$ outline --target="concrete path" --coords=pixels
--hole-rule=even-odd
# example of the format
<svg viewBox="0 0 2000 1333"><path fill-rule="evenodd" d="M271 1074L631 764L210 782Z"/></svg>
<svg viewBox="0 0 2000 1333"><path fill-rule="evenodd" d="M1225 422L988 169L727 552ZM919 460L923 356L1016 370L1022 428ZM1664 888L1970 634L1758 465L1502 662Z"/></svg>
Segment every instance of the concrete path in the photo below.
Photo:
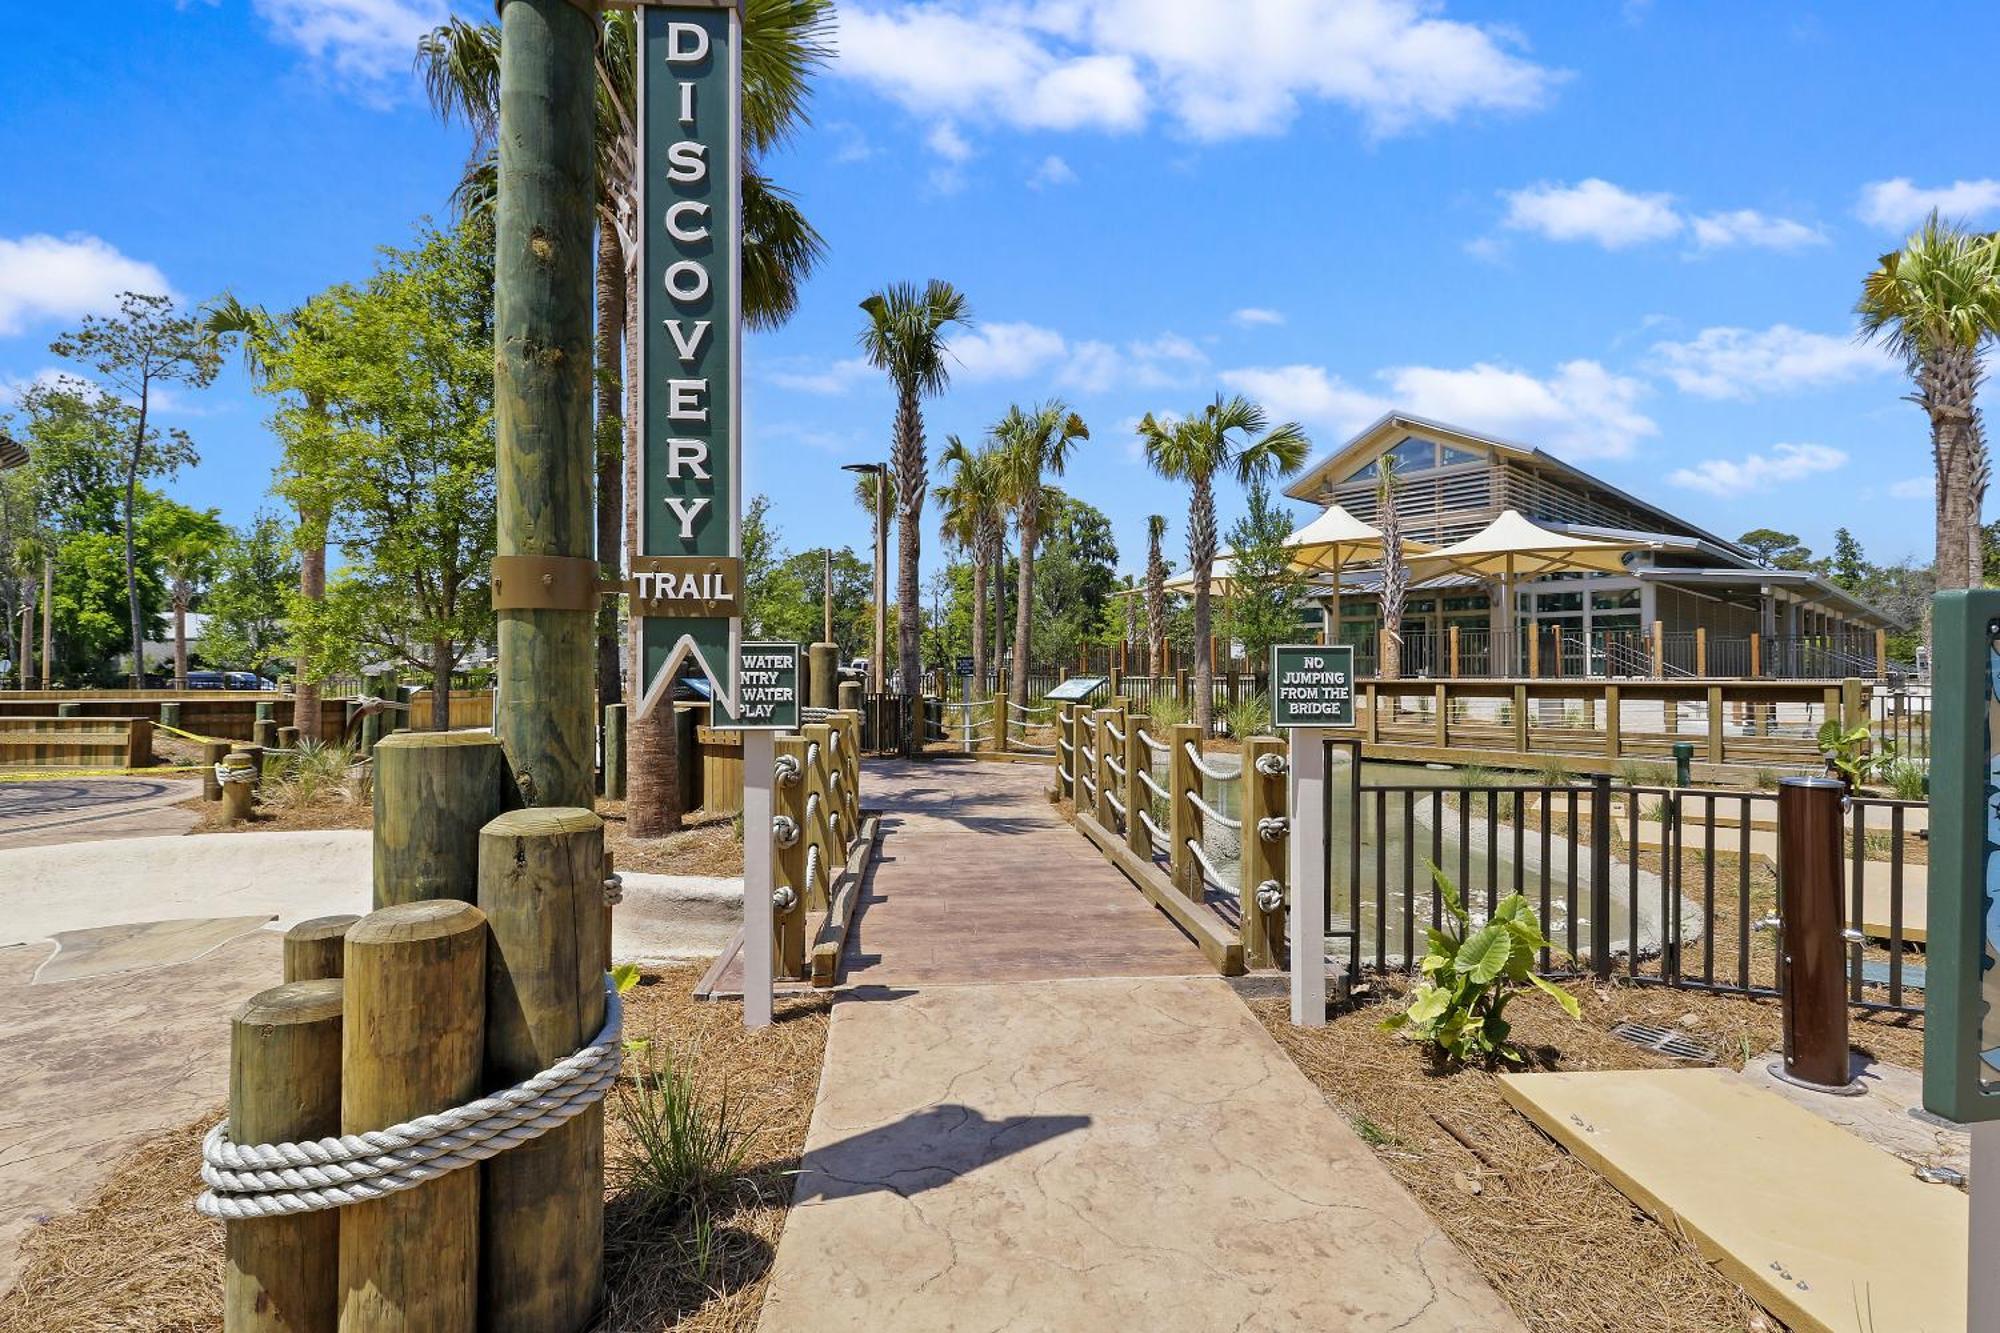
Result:
<svg viewBox="0 0 2000 1333"><path fill-rule="evenodd" d="M849 959L851 990L838 1001L795 1203L777 1252L762 1329L893 1330L1518 1330L1506 1306L1287 1058L1195 948L1059 820L1041 794L1050 774L1032 767L871 765L863 783L869 805L884 808L888 833Z"/></svg>
<svg viewBox="0 0 2000 1333"><path fill-rule="evenodd" d="M196 823L195 814L177 807L200 791L198 782L182 779L137 777L129 778L37 779L0 782L0 849L78 841L116 839L184 833Z"/></svg>

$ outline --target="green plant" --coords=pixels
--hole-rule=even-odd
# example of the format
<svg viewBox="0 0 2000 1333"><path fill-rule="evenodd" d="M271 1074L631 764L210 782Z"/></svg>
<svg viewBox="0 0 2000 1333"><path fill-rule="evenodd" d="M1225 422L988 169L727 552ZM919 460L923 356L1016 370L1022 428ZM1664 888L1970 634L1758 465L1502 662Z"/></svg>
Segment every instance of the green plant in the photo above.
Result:
<svg viewBox="0 0 2000 1333"><path fill-rule="evenodd" d="M1458 786L1463 789L1479 789L1494 785L1495 777L1493 771L1480 764L1468 764L1457 769L1454 775Z"/></svg>
<svg viewBox="0 0 2000 1333"><path fill-rule="evenodd" d="M1904 800L1925 800L1929 790L1928 772L1926 766L1906 757L1899 757L1881 765L1880 776L1890 787L1895 797Z"/></svg>
<svg viewBox="0 0 2000 1333"><path fill-rule="evenodd" d="M1549 755L1541 758L1534 770L1541 786L1569 786L1575 777L1566 759L1556 755Z"/></svg>
<svg viewBox="0 0 2000 1333"><path fill-rule="evenodd" d="M277 756L267 762L267 773L275 770L275 780L269 783L262 795L264 802L289 810L301 810L322 804L330 800L349 801L358 799L350 774L355 761L354 749L346 745L309 740L302 740L290 754Z"/></svg>
<svg viewBox="0 0 2000 1333"><path fill-rule="evenodd" d="M1518 1063L1521 1057L1508 1041L1511 1027L1504 1010L1524 984L1550 995L1573 1020L1581 1016L1576 998L1533 972L1538 952L1554 947L1542 934L1539 918L1523 894L1512 894L1497 904L1490 919L1476 929L1451 880L1433 863L1426 864L1449 915L1444 927L1427 930L1428 951L1420 966L1425 979L1414 992L1405 1011L1384 1021L1382 1027L1431 1044L1438 1054L1460 1063L1475 1055Z"/></svg>
<svg viewBox="0 0 2000 1333"><path fill-rule="evenodd" d="M1164 732L1174 726L1183 725L1189 720L1190 712L1184 700L1163 691L1155 695L1147 707L1150 733L1157 739L1164 740Z"/></svg>
<svg viewBox="0 0 2000 1333"><path fill-rule="evenodd" d="M702 1095L691 1074L670 1061L661 1066L649 1058L641 1062L629 1085L620 1084L618 1108L636 1146L618 1166L622 1183L651 1209L670 1213L710 1197L741 1173L755 1132L742 1122L726 1091L712 1101Z"/></svg>
<svg viewBox="0 0 2000 1333"><path fill-rule="evenodd" d="M1672 768L1664 764L1629 759L1620 762L1618 769L1619 778L1625 785L1634 787L1657 786L1666 786L1672 783L1674 775Z"/></svg>
<svg viewBox="0 0 2000 1333"><path fill-rule="evenodd" d="M1753 772L1751 781L1752 786L1760 790L1775 790L1779 783L1781 775L1774 768L1759 766Z"/></svg>
<svg viewBox="0 0 2000 1333"><path fill-rule="evenodd" d="M1392 1147L1401 1145L1401 1140L1366 1115L1357 1113L1351 1120L1352 1127L1363 1141L1373 1147Z"/></svg>
<svg viewBox="0 0 2000 1333"><path fill-rule="evenodd" d="M1821 724L1817 734L1817 745L1832 767L1839 771L1853 785L1859 786L1865 779L1871 767L1869 748L1871 733L1867 725L1845 728L1835 719L1829 718Z"/></svg>
<svg viewBox="0 0 2000 1333"><path fill-rule="evenodd" d="M1247 696L1228 706L1224 711L1224 722L1229 734L1239 740L1246 740L1256 735L1269 733L1271 729L1271 710L1268 696L1260 693Z"/></svg>
<svg viewBox="0 0 2000 1333"><path fill-rule="evenodd" d="M611 970L611 978L617 994L623 996L638 986L641 980L641 971L638 965L633 963L616 964ZM650 1038L625 1038L621 1043L622 1050L628 1055L644 1056L650 1049Z"/></svg>

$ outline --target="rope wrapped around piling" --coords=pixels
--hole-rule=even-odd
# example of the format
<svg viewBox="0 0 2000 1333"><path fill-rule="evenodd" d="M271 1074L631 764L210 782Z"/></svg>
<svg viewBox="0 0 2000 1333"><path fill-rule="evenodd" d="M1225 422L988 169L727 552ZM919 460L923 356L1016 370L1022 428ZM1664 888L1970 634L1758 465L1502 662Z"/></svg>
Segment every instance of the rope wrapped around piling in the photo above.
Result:
<svg viewBox="0 0 2000 1333"><path fill-rule="evenodd" d="M245 1145L230 1141L226 1119L204 1137L202 1178L206 1188L194 1205L202 1215L230 1221L292 1215L364 1202L415 1187L539 1137L600 1101L616 1080L621 1061L622 1002L611 976L605 975L606 1021L592 1041L539 1073L500 1092L381 1130L308 1141Z"/></svg>

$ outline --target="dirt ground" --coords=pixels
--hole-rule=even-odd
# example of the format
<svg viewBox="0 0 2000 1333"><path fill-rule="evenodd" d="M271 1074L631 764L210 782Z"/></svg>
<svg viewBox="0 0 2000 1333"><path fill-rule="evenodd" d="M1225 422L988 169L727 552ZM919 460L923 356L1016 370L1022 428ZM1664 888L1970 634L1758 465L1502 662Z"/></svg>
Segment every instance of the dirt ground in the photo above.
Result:
<svg viewBox="0 0 2000 1333"><path fill-rule="evenodd" d="M743 1029L739 1004L696 1002L691 993L703 967L694 965L653 973L627 997L626 1037L649 1042L647 1053L628 1057L627 1075L607 1105L607 1304L598 1333L747 1333L755 1328L808 1126L824 1052L831 1000L820 996L778 999L776 1025L754 1036ZM49 1222L23 1246L23 1275L16 1289L0 1297L0 1333L211 1332L221 1327L221 1226L194 1213L201 1136L224 1112L221 1107L130 1154L85 1208ZM632 1063L646 1058L692 1070L699 1093L713 1110L726 1098L730 1116L751 1132L744 1167L697 1204L663 1213L650 1209L628 1179L634 1148L619 1102L630 1094Z"/></svg>
<svg viewBox="0 0 2000 1333"><path fill-rule="evenodd" d="M741 833L735 813L690 812L685 818L683 831L660 839L636 840L627 837L624 802L600 800L596 809L606 824L606 844L617 869L645 873L723 876L739 876L743 873Z"/></svg>
<svg viewBox="0 0 2000 1333"><path fill-rule="evenodd" d="M1782 1327L1670 1230L1654 1222L1588 1166L1572 1158L1502 1100L1496 1074L1477 1067L1449 1072L1433 1067L1420 1046L1380 1031L1379 1022L1399 1008L1401 986L1379 984L1375 993L1336 1013L1322 1030L1293 1028L1286 1000L1254 1000L1249 1005L1278 1042L1490 1280L1535 1333L1718 1333L1719 1329L1769 1333ZM1554 1070L1653 1068L1677 1064L1611 1037L1610 1027L1628 1019L1681 1028L1718 1051L1732 1068L1780 1043L1780 1010L1772 1003L1653 988L1574 983L1584 1016L1572 1023L1551 1004L1524 996L1507 1011L1532 1068ZM1921 1022L1855 1019L1851 1039L1876 1057L1913 1068L1921 1064Z"/></svg>

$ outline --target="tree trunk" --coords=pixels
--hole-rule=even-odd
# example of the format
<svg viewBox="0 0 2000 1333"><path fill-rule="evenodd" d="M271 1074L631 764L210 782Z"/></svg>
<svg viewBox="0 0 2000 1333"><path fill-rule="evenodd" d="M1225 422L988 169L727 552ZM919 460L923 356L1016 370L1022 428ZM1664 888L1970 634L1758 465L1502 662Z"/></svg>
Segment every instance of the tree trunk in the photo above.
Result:
<svg viewBox="0 0 2000 1333"><path fill-rule="evenodd" d="M1918 400L1931 417L1936 481L1936 580L1940 591L1978 586L1979 548L1977 515L1973 510L1973 495L1980 487L1980 465L1975 452L1983 452L1983 440L1979 440L1974 401L1978 377L1977 357L1969 352L1954 351L1928 359L1918 370Z"/></svg>
<svg viewBox="0 0 2000 1333"><path fill-rule="evenodd" d="M326 583L326 523L323 517L301 515L300 530L303 540L300 544L300 592L302 600L315 604L324 600ZM301 652L294 659L295 689L292 724L299 729L302 738L323 740L321 726L321 683L314 674L314 664Z"/></svg>
<svg viewBox="0 0 2000 1333"><path fill-rule="evenodd" d="M41 608L41 683L44 691L53 687L53 557L45 554L43 562L43 574Z"/></svg>
<svg viewBox="0 0 2000 1333"><path fill-rule="evenodd" d="M431 666L432 670L431 731L444 732L450 730L451 675L455 657L453 641L449 639L433 640Z"/></svg>
<svg viewBox="0 0 2000 1333"><path fill-rule="evenodd" d="M905 756L914 756L922 747L921 703L922 689L920 650L921 614L919 572L921 553L921 520L927 470L921 408L915 385L901 385L895 424L894 457L898 495L898 659L906 721L903 734Z"/></svg>
<svg viewBox="0 0 2000 1333"><path fill-rule="evenodd" d="M980 550L975 552L972 562L972 616L971 631L974 666L974 690L985 678L987 667L986 642L986 612L987 566L983 542Z"/></svg>
<svg viewBox="0 0 2000 1333"><path fill-rule="evenodd" d="M617 579L623 571L622 548L624 500L622 394L620 343L626 321L626 260L615 228L601 219L596 264L597 323L596 432L596 553L604 579ZM599 708L621 698L618 645L618 600L606 596L600 605L596 627L596 673Z"/></svg>
<svg viewBox="0 0 2000 1333"><path fill-rule="evenodd" d="M147 431L148 393L142 386L136 432L126 469L123 514L123 537L124 565L131 633L131 684L135 689L144 685L143 629L136 578L135 523L136 483Z"/></svg>
<svg viewBox="0 0 2000 1333"><path fill-rule="evenodd" d="M1032 647L1033 567L1038 534L1036 509L1032 505L1024 507L1018 522L1020 549L1017 565L1017 576L1012 680L1009 694L1020 709L1027 708Z"/></svg>
<svg viewBox="0 0 2000 1333"><path fill-rule="evenodd" d="M1006 627L1005 608L1005 531L995 544L992 568L989 575L990 585L993 591L992 636L994 640L992 659L994 686L998 689L998 673L1005 654Z"/></svg>
<svg viewBox="0 0 2000 1333"><path fill-rule="evenodd" d="M656 839L681 830L678 736L671 696L662 700L650 717L640 717L640 703L646 687L642 638L636 621L631 627L628 656L626 757L627 771L626 804L628 837ZM624 459L626 543L636 554L639 509L644 500L639 475L639 338L635 324L640 306L636 265L628 262L626 280Z"/></svg>
<svg viewBox="0 0 2000 1333"><path fill-rule="evenodd" d="M174 600L174 675L173 688L186 690L188 675L188 658L186 632L186 622L189 600L177 591Z"/></svg>
<svg viewBox="0 0 2000 1333"><path fill-rule="evenodd" d="M1213 707L1213 665L1209 644L1212 620L1210 583L1217 541L1217 526L1212 480L1208 475L1195 477L1189 519L1188 544L1194 588L1193 612L1194 669L1192 686L1195 697L1192 703L1193 720L1205 739L1211 734Z"/></svg>

